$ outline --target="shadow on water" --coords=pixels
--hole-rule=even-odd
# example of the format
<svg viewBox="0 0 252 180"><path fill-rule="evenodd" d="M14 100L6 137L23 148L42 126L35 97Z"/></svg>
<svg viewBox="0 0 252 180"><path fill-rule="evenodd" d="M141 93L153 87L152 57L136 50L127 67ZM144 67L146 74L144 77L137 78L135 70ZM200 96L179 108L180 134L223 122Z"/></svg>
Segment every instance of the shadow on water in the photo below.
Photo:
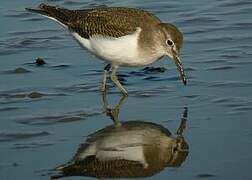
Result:
<svg viewBox="0 0 252 180"><path fill-rule="evenodd" d="M103 94L103 101L104 107L106 114L112 119L113 124L97 131L89 135L85 143L80 145L76 153L71 161L56 168L54 173L51 177L51 179L57 179L72 176L83 176L101 178L124 178L147 177L158 173L168 167L180 167L185 160L189 152L189 147L183 136L184 131L186 127L187 116L188 110L185 108L181 118L180 125L177 130L176 135L172 135L170 131L161 125L149 122L139 121L133 121L123 122L119 120L119 114L122 104L126 101L127 97L122 97L114 108L109 108L108 102L106 94Z"/></svg>

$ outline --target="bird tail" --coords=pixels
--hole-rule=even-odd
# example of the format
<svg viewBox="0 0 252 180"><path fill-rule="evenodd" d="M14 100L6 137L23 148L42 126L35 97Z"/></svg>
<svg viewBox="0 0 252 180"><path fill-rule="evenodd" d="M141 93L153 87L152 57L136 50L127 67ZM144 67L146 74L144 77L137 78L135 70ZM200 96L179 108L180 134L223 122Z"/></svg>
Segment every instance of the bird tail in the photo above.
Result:
<svg viewBox="0 0 252 180"><path fill-rule="evenodd" d="M37 9L30 8L26 8L27 11L40 14L49 18L53 19L57 21L63 25L68 25L70 17L72 17L73 12L70 10L62 8L60 8L56 6L50 6L42 3L42 4L39 5Z"/></svg>

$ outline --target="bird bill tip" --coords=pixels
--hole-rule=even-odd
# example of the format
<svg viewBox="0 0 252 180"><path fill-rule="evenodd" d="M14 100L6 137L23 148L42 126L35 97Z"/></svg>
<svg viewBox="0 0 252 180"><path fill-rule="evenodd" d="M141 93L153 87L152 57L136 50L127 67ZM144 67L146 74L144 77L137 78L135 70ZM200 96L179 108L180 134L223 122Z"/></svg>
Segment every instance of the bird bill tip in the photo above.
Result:
<svg viewBox="0 0 252 180"><path fill-rule="evenodd" d="M187 81L186 76L184 70L184 68L179 56L174 56L173 60L174 58L174 60L180 75L181 80L182 80L184 85L187 85Z"/></svg>

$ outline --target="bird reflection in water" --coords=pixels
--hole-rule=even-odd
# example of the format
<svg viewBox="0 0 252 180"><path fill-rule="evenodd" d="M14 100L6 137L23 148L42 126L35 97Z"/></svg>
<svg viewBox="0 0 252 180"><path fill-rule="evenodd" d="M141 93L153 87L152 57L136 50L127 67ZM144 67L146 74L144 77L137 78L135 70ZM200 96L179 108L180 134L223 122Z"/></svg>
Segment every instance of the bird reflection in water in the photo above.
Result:
<svg viewBox="0 0 252 180"><path fill-rule="evenodd" d="M177 131L176 136L172 136L169 130L162 126L151 122L135 121L121 122L118 118L119 111L121 106L127 97L122 97L117 105L111 109L108 106L107 96L104 93L103 97L104 107L107 114L113 120L114 124L97 131L89 136L84 144L81 144L77 152L71 161L56 168L57 175L52 176L52 179L55 179L70 176L86 176L100 178L123 178L146 177L154 175L167 167L180 167L185 160L188 154L188 145L185 141L183 135L186 126L187 114L187 108L185 108L182 116L180 125Z"/></svg>

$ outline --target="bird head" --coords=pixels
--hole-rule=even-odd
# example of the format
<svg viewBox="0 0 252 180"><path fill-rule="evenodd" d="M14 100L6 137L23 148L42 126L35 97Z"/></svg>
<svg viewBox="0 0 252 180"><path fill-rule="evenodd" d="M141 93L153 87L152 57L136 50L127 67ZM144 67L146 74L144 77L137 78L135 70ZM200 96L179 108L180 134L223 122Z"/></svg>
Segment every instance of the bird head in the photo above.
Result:
<svg viewBox="0 0 252 180"><path fill-rule="evenodd" d="M180 50L182 46L183 42L183 36L182 34L174 25L166 23L160 23L159 26L159 28L161 32L163 41L162 42L162 46L163 46L165 51L165 55L166 55L172 59L175 63L180 74L180 77L184 84L186 85L187 82L185 74L183 65L179 55L180 55Z"/></svg>

